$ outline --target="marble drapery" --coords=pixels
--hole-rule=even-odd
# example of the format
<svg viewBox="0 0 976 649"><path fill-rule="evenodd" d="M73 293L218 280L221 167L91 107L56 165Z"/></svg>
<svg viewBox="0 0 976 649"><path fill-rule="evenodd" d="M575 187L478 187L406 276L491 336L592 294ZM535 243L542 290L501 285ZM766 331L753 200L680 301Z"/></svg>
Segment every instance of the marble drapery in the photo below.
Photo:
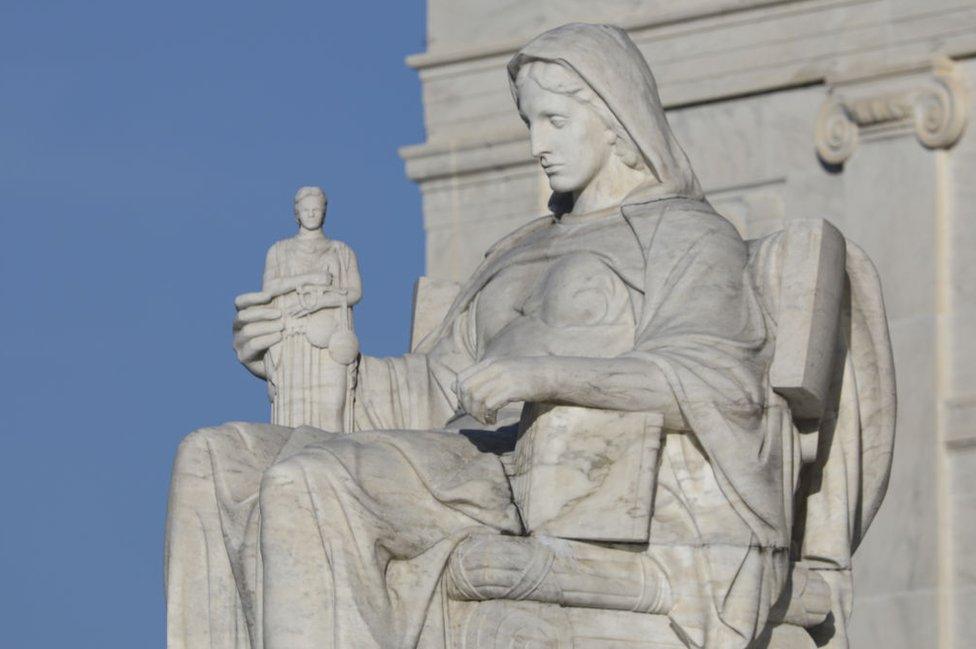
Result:
<svg viewBox="0 0 976 649"><path fill-rule="evenodd" d="M518 532L520 528L501 460L457 433L414 432L443 426L457 408L450 386L457 371L475 362L482 342L471 338L472 303L502 270L526 266L541 258L549 264L584 250L603 261L628 287L636 323L630 354L669 368L682 391L678 396L692 431L707 422L715 433L698 436L706 448L722 439L737 439L739 453L726 464L710 464L692 443L672 442L665 449L683 447L680 475L694 474L709 494L709 513L693 511L702 498L676 498L670 506L659 503L654 549L666 565L709 565L709 552L735 553L744 570L728 575L708 574L717 592L687 598L674 614L691 638L709 631L748 638L777 594L786 573L780 415L771 418L762 376L769 353L764 319L746 276L747 249L732 227L702 201L678 198L640 202L640 198L602 219L570 228L551 217L516 235L495 249L455 304L440 330L421 346L421 353L390 359L363 358L356 394L356 432L348 442L319 432L271 433L242 424L198 435L183 446L174 474L168 547L170 607L182 610L171 638L215 635L212 619L199 619L206 606L179 600L198 590L184 584L191 576L187 557L210 556L204 572L225 586L210 585L204 592L225 594L224 608L238 617L221 616L225 646L412 647L435 609L404 604L435 601L437 581L449 553L420 551L436 545L445 549L471 531ZM419 544L377 557L362 548L396 545L412 524L402 518L403 500L383 500L395 493L437 509L439 518L453 522ZM706 527L721 520L734 525L713 525L710 549L686 527L659 518L677 507ZM305 645L273 611L308 608ZM754 511L732 480L760 481L763 493L748 524L740 511ZM274 448L274 443L253 440L257 434L295 440L255 457L253 449ZM228 474L250 486L229 499ZM409 575L410 588L384 581L389 574ZM207 512L193 504L204 497L187 495L190 485L206 494ZM447 477L452 486L443 493L432 487ZM400 429L403 433L369 433L376 428ZM753 462L744 476L736 462ZM737 327L728 328L729 314L737 314ZM211 437L239 439L215 445ZM374 482L392 485L375 494ZM293 547L283 548L282 538L292 539ZM198 646L193 639L173 646ZM704 602L732 602L711 608ZM352 536L333 539L343 529ZM397 476L395 490L387 476Z"/></svg>
<svg viewBox="0 0 976 649"><path fill-rule="evenodd" d="M514 61L539 59L566 64L587 81L632 137L657 180L631 195L618 208L574 222L564 195L553 197L554 215L536 221L497 244L461 292L441 326L413 354L389 359L362 358L355 396L355 434L342 437L315 429L236 424L193 433L181 446L174 469L166 542L170 647L318 647L435 648L443 645L440 577L452 548L467 535L522 532L496 437L487 443L482 432L443 430L459 409L451 386L457 373L485 357L493 347L479 321L479 299L512 273L532 274L542 291L508 315L522 327L522 342L550 355L612 330L615 342L627 337L625 348L587 351L596 356L624 356L665 377L683 419L670 427L663 446L647 553L669 576L677 605L669 612L678 636L691 646L747 647L761 631L787 580L793 527L793 486L799 478L794 427L786 404L770 387L767 374L774 341L769 310L755 288L749 249L733 228L702 199L694 174L667 126L650 70L626 35L610 27L573 25L551 32L523 49ZM609 309L596 321L554 323L545 313L547 276L596 266L610 281L602 303L618 305L624 293L628 309ZM877 321L861 320L852 347L877 339ZM867 406L857 411L868 414L881 397L855 393ZM807 511L835 513L833 503L824 501ZM840 490L851 476L844 472L830 482ZM853 524L855 538L864 523L856 506ZM862 431L857 420L844 425Z"/></svg>

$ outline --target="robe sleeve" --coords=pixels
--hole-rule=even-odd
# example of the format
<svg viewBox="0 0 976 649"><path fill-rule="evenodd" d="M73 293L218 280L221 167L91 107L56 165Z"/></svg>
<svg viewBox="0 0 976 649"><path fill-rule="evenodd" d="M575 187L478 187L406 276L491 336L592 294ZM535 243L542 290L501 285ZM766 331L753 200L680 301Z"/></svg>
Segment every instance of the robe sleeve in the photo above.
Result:
<svg viewBox="0 0 976 649"><path fill-rule="evenodd" d="M279 262L279 243L275 243L268 250L265 263L263 277L263 288L266 289L271 281L280 277L282 273Z"/></svg>
<svg viewBox="0 0 976 649"><path fill-rule="evenodd" d="M350 247L343 243L337 242L338 254L341 274L340 279L341 287L347 290L348 305L352 306L356 304L360 301L362 293L361 280L356 256Z"/></svg>
<svg viewBox="0 0 976 649"><path fill-rule="evenodd" d="M458 401L453 387L458 372L476 362L471 348L468 310L464 310L446 327L445 332L427 353L413 353L398 357L380 358L361 356L355 396L355 429L360 430L429 430L442 428L458 409Z"/></svg>
<svg viewBox="0 0 976 649"><path fill-rule="evenodd" d="M665 376L685 421L712 461L712 466L723 492L755 534L759 545L781 547L786 544L782 472L782 431L779 425L767 425L766 371L772 350L763 314L747 269L748 253L746 245L728 222L714 214L671 212L664 217L647 252L644 305L632 355L654 363Z"/></svg>

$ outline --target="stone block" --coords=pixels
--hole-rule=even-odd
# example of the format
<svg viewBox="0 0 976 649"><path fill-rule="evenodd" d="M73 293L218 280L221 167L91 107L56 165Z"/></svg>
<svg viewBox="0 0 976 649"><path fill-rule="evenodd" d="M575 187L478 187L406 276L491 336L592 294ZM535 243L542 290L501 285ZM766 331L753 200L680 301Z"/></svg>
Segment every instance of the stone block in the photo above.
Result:
<svg viewBox="0 0 976 649"><path fill-rule="evenodd" d="M648 540L657 455L660 447L663 415L657 413L608 411L566 406L541 406L523 418L523 430L517 443L515 474L512 479L513 493L528 532L562 538L599 541L644 542Z"/></svg>
<svg viewBox="0 0 976 649"><path fill-rule="evenodd" d="M845 241L839 231L826 220L791 221L784 230L782 271L777 319L778 331L790 334L778 336L770 376L774 389L788 400L795 418L819 419L829 391L835 353L841 303L844 289Z"/></svg>

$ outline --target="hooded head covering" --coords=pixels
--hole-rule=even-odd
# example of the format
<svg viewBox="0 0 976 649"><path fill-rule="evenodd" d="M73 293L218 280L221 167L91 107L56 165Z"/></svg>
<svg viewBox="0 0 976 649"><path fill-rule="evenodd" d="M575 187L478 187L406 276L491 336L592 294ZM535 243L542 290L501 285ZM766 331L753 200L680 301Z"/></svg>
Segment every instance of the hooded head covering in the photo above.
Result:
<svg viewBox="0 0 976 649"><path fill-rule="evenodd" d="M561 64L578 74L603 102L620 123L637 147L659 183L649 194L642 194L650 198L680 197L701 198L703 193L686 155L672 133L659 97L654 77L643 56L626 32L614 26L572 23L545 32L528 43L508 63L510 85L517 102L516 78L522 65L532 61L541 61ZM550 208L557 213L567 212L566 206L572 206L572 198L555 192L550 200Z"/></svg>

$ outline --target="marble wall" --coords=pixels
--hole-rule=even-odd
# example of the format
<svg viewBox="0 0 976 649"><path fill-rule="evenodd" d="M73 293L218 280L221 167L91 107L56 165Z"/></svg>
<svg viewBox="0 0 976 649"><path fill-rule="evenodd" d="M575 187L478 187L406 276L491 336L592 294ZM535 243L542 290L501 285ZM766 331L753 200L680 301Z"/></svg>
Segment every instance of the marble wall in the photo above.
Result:
<svg viewBox="0 0 976 649"><path fill-rule="evenodd" d="M408 175L421 185L427 241L427 274L433 279L461 280L476 266L491 242L544 211L548 188L529 156L526 133L513 108L503 64L522 42L543 29L574 20L615 23L628 28L655 71L673 125L714 205L750 238L775 230L788 218L827 217L871 255L882 275L898 374L899 420L893 474L886 502L857 555L854 647L964 649L976 642L976 498L976 285L973 268L976 258L976 133L963 130L976 102L976 0L648 0L546 0L494 2L483 0L428 0L428 51L409 57L422 82L428 141L401 149Z"/></svg>

